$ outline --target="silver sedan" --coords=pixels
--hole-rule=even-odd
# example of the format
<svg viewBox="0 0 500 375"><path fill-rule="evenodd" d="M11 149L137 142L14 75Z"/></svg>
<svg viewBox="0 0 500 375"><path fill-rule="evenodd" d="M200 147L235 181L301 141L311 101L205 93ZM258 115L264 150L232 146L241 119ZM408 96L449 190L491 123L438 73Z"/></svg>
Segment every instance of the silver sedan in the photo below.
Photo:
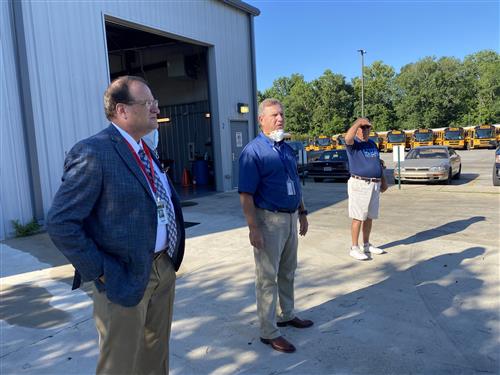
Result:
<svg viewBox="0 0 500 375"><path fill-rule="evenodd" d="M451 183L452 178L459 179L461 172L461 158L454 150L445 146L423 146L414 148L406 155L405 159L401 164L401 176L399 176L398 167L394 167L394 177L396 184L400 178L402 182L406 181L425 182L443 182L447 184Z"/></svg>

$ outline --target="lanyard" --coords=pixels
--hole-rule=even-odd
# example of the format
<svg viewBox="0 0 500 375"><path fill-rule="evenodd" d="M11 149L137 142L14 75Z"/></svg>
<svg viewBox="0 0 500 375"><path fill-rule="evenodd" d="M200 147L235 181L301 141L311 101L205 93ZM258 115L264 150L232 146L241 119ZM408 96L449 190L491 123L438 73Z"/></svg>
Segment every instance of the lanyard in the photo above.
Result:
<svg viewBox="0 0 500 375"><path fill-rule="evenodd" d="M290 178L290 173L288 172L288 168L286 164L285 157L285 156L276 145L272 145L272 147L278 154L282 163L286 173L289 178ZM285 145L283 144L280 146L282 147Z"/></svg>
<svg viewBox="0 0 500 375"><path fill-rule="evenodd" d="M141 139L143 149L148 159L150 165L151 175L147 173L146 169L143 163L133 148L128 141L126 141L127 145L132 153L138 165L139 166L146 177L155 195L156 193L156 188L154 180L155 174L155 170L154 170L152 158L149 150L144 144L144 143Z"/></svg>

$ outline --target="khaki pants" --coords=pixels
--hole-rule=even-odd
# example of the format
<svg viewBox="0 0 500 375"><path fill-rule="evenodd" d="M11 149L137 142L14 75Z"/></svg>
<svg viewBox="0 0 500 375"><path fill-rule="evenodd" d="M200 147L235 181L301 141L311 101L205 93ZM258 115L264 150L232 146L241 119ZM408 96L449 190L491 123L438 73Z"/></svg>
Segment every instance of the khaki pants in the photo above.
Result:
<svg viewBox="0 0 500 375"><path fill-rule="evenodd" d="M99 293L95 287L93 289L94 313L95 324L99 334L99 346L100 352L96 374L115 374L119 375L132 374L169 374L169 340L171 328L176 275L171 262L167 255L163 254L153 262L150 279L143 297L137 306L125 307L109 301L105 293Z"/></svg>
<svg viewBox="0 0 500 375"><path fill-rule="evenodd" d="M284 213L276 213L257 208L256 212L258 224L264 238L264 249L254 248L254 256L256 268L256 290L257 308L260 326L260 337L267 339L272 339L281 335L276 323L277 303L279 298L280 313L278 319L283 322L294 318L294 278L297 262L298 231L297 226L298 217L296 213L292 214Z"/></svg>

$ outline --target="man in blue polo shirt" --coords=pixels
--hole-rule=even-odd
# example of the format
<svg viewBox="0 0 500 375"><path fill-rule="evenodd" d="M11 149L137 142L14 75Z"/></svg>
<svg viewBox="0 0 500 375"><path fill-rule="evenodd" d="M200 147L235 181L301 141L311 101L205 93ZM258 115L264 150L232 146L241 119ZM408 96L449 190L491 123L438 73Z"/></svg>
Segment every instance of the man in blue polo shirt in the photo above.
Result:
<svg viewBox="0 0 500 375"><path fill-rule="evenodd" d="M367 118L358 118L351 127L346 134L345 139L351 177L348 182L348 196L349 216L352 220L351 230L352 244L349 255L358 260L365 260L369 259L368 254L382 254L384 251L370 244L369 240L372 226L372 221L378 217L379 203L380 192L387 190L387 183L384 175L383 166L380 159L378 149L375 143L369 139L371 124ZM361 229L363 234L363 250L359 248L358 240Z"/></svg>
<svg viewBox="0 0 500 375"><path fill-rule="evenodd" d="M239 160L239 184L240 202L249 227L249 238L254 250L254 256L256 267L256 291L257 307L260 326L260 340L274 349L283 352L290 353L295 351L295 347L282 336L278 327L292 326L298 328L306 328L313 325L313 321L300 319L294 315L294 276L297 264L298 234L304 236L308 231L307 211L304 207L294 151L284 140L284 119L282 103L275 99L266 99L259 105L258 116L262 132L244 148ZM276 323L276 311L278 300L281 312ZM300 227L297 231L297 219Z"/></svg>

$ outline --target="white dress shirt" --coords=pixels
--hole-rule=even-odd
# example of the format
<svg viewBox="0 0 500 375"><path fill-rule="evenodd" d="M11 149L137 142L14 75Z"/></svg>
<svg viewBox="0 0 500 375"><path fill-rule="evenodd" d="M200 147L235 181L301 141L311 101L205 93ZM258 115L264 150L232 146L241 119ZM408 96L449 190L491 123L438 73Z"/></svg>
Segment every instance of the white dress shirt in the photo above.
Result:
<svg viewBox="0 0 500 375"><path fill-rule="evenodd" d="M157 252L165 249L167 245L167 228L166 224L157 224L157 231L155 248L155 252ZM170 187L168 183L167 178L163 172L157 164L153 161L153 166L156 174L159 178L164 187L167 194L168 201L167 204L171 205L172 212L174 212L173 204L171 198L171 192ZM115 127L125 139L132 147L139 157L139 150L143 149L142 142L137 143L132 136L118 126L116 124L112 123ZM153 196L155 196L151 186L149 185L149 181L145 175L145 177L147 182Z"/></svg>

